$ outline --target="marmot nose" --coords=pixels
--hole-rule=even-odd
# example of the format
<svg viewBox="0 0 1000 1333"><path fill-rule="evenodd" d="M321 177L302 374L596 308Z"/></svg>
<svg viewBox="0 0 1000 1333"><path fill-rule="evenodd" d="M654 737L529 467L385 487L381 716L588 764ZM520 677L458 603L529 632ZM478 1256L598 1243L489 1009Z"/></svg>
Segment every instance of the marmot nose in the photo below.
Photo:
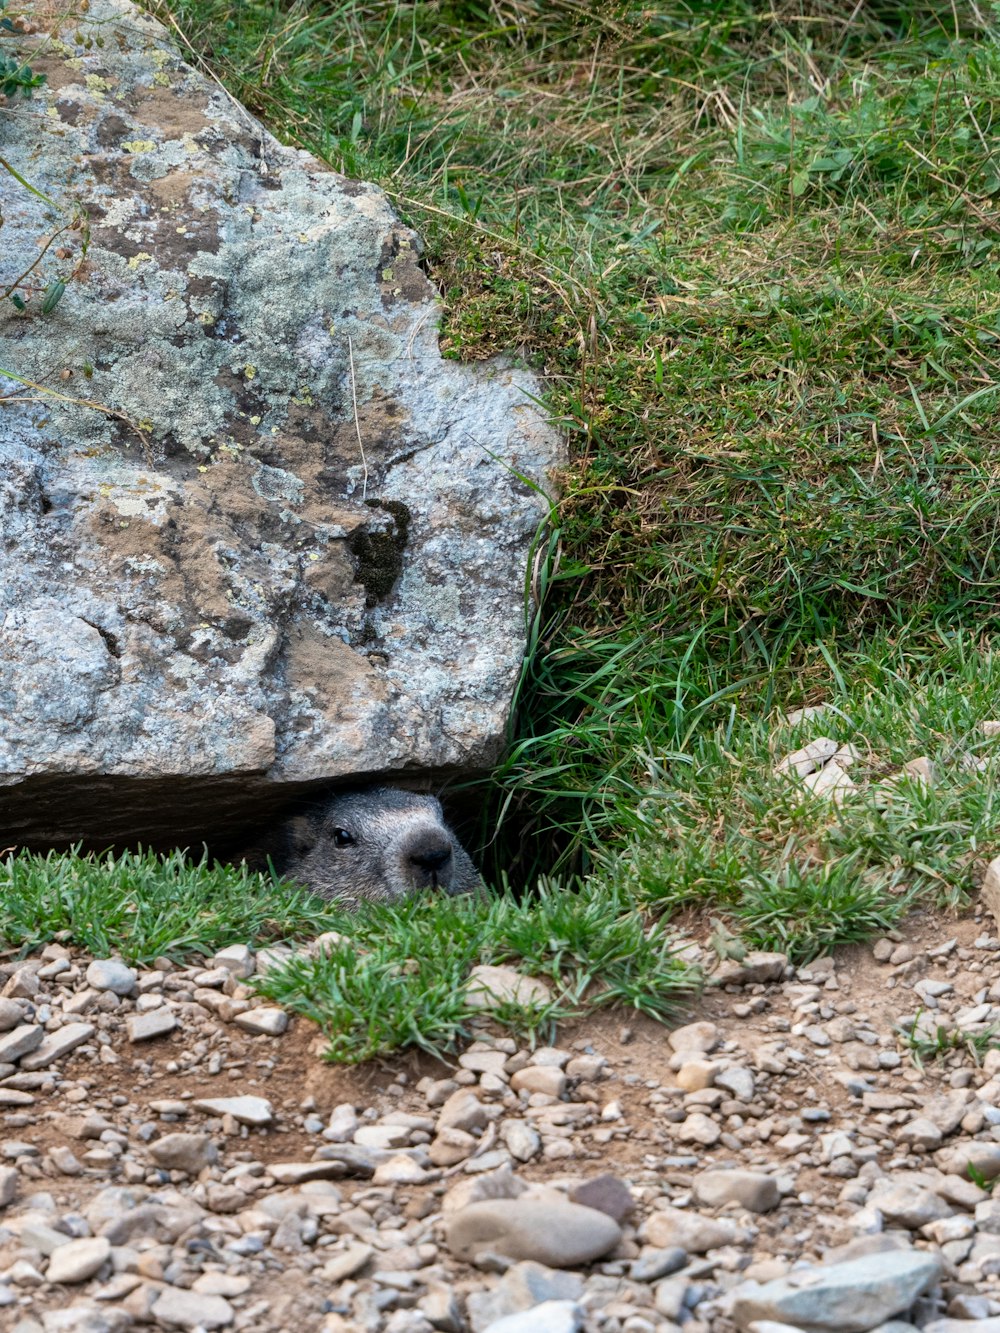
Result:
<svg viewBox="0 0 1000 1333"><path fill-rule="evenodd" d="M441 871L451 859L452 854L450 846L432 848L421 848L411 852L409 859L415 866L432 874Z"/></svg>

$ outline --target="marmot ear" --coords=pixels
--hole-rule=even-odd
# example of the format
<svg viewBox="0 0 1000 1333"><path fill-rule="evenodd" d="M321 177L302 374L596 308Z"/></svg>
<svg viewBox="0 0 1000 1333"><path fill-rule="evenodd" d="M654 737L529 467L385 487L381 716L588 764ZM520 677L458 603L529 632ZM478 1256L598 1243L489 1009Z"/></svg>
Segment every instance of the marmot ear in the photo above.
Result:
<svg viewBox="0 0 1000 1333"><path fill-rule="evenodd" d="M307 852L315 846L317 839L315 830L311 821L305 815L292 818L288 823L287 828L289 842L293 850L299 854Z"/></svg>

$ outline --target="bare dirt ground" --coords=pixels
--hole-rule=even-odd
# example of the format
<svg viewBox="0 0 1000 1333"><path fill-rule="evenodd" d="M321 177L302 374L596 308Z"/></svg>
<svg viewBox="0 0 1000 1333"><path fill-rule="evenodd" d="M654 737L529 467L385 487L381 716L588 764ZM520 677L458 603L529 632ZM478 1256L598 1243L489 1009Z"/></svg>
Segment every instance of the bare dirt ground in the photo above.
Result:
<svg viewBox="0 0 1000 1333"><path fill-rule="evenodd" d="M36 958L5 960L0 1045L78 1036L80 1045L33 1070L48 1047L40 1044L0 1066L0 1201L0 1328L98 1333L136 1327L289 1330L483 1333L501 1314L571 1321L522 1327L708 1333L751 1327L733 1300L748 1282L780 1279L793 1264L891 1247L936 1254L941 1270L910 1312L918 1327L946 1333L1000 1316L1000 1211L984 1186L1000 1172L999 1058L968 1040L1000 1018L1000 946L991 920L926 913L912 916L900 938L851 948L798 971L777 961L778 980L740 980L756 960L728 964L734 985L709 985L673 1030L623 1010L563 1027L550 1047L532 1051L488 1030L453 1062L414 1053L356 1068L325 1064L319 1030L298 1017L279 1035L253 1035L228 1020L220 974L209 965L160 976L142 972L124 997L89 984L89 958L53 945ZM586 1182L609 1176L586 1211L616 1218L618 1239L598 1263L550 1255L543 1236L531 1295L500 1248L474 1259L449 1230L456 1211L480 1198L531 1188L550 1202L575 1198ZM898 1035L899 1020L921 1014L956 1042L920 1065ZM177 1020L168 1036L133 1041L135 1015L154 1011ZM267 1099L257 1127L237 1108L198 1108L199 1099L248 1097ZM719 1198L704 1192L719 1169L751 1183ZM657 1270L661 1255L679 1246L680 1268ZM69 1279L52 1280L76 1254L81 1260ZM561 1309L538 1316L541 1290Z"/></svg>

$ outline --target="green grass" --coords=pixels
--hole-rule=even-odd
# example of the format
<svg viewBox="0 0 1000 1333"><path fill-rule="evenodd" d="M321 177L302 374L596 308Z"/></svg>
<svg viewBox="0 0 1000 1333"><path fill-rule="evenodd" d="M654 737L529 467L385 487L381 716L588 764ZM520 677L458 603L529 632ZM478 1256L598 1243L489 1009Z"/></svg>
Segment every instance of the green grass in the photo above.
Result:
<svg viewBox="0 0 1000 1333"><path fill-rule="evenodd" d="M1000 662L967 634L922 644L908 639L905 650L884 640L836 665L840 683L825 694L826 714L794 727L781 724L781 713L740 715L734 710L725 725L701 733L646 791L627 847L612 856L607 874L621 892L668 916L688 907L724 908L754 946L783 949L799 960L890 928L915 900L938 906L960 907L973 895L981 865L1000 851L1000 807L996 784L1000 738L986 738L979 725L1000 715ZM820 734L854 746L859 755L849 772L858 789L838 806L774 771L778 759ZM899 775L905 762L928 757L936 771L933 786ZM986 763L981 772L970 761Z"/></svg>
<svg viewBox="0 0 1000 1333"><path fill-rule="evenodd" d="M555 1022L616 1003L664 1020L672 1017L699 986L698 973L675 958L670 932L629 902L596 881L574 888L540 882L529 904L502 893L489 901L424 897L394 907L376 906L354 914L266 876L174 856L127 853L120 856L18 855L0 862L0 929L6 942L29 950L53 939L81 944L98 956L114 954L147 966L162 955L178 961L207 956L230 943L269 944L311 940L329 930L343 937L317 954L298 953L254 982L261 993L316 1021L330 1038L329 1059L347 1062L365 1060L411 1044L438 1053L455 1048L477 1011L466 1000L465 983L475 963L508 963L550 984L551 1000L535 1003L506 1002L493 1015L499 1026L531 1038L554 1034Z"/></svg>
<svg viewBox="0 0 1000 1333"><path fill-rule="evenodd" d="M4 940L27 951L53 939L73 941L103 958L113 953L135 963L148 964L161 955L180 960L196 955L206 956L233 942L263 943L312 938L343 923L343 913L302 890L245 869L195 861L178 852L169 856L129 852L116 855L9 854L0 864L0 931Z"/></svg>
<svg viewBox="0 0 1000 1333"><path fill-rule="evenodd" d="M298 957L257 983L264 994L315 1020L329 1037L328 1059L351 1062L371 1058L408 1044L434 1051L450 1048L469 1033L469 1023L480 1012L467 1002L464 985L470 969L476 963L507 964L550 983L552 1001L535 1003L508 1002L492 1014L498 1026L531 1038L554 1036L556 1022L610 1005L627 1006L663 1021L675 1016L698 987L699 975L675 957L671 935L664 924L651 921L626 900L597 882L571 887L542 881L527 905L504 893L490 902L413 900L401 906L368 909L341 926L349 938L313 957Z"/></svg>
<svg viewBox="0 0 1000 1333"><path fill-rule="evenodd" d="M898 1040L907 1052L916 1068L921 1069L930 1061L946 1059L952 1052L959 1051L969 1055L975 1065L980 1066L987 1052L1000 1046L1000 1034L993 1026L974 1033L942 1024L927 1023L927 1014L921 1011L908 1026L897 1029Z"/></svg>
<svg viewBox="0 0 1000 1333"><path fill-rule="evenodd" d="M996 206L1000 188L1000 25L994 8L937 3L723 0L582 6L574 0L151 0L149 5L277 135L315 150L340 171L379 181L426 241L425 262L444 299L443 353L469 361L513 350L545 373L547 407L569 437L572 458L540 547L529 644L506 756L477 794L486 876L530 888L540 871L583 876L588 911L616 904L633 923L700 908L722 913L751 942L803 957L887 928L914 900L958 906L972 893L978 864L998 851L992 773L970 773L962 755L993 756L977 722L1000 715L1000 676L988 648L1000 603L997 394L1000 383L1000 287ZM464 1022L444 993L421 1012L417 983L395 1018L390 997L404 978L382 946L365 955L363 983L333 971L299 979L324 999L351 1056L404 1040L451 1041ZM835 808L774 777L770 747L776 710L823 699L836 706L822 730L859 747L858 794ZM930 790L904 781L885 799L877 784L917 755L933 758L940 778ZM416 913L400 930L419 961L447 917ZM547 910L544 898L502 908L530 939ZM469 964L459 928L426 992ZM560 982L570 995L585 975L567 954ZM373 1028L361 1034L349 1018L362 997Z"/></svg>
<svg viewBox="0 0 1000 1333"><path fill-rule="evenodd" d="M493 870L514 862L522 879L554 864L587 869L595 847L621 835L660 755L676 752L735 695L755 706L829 685L829 657L879 634L994 623L999 583L994 388L1000 383L996 201L1000 185L1000 45L971 7L933 3L864 5L855 12L829 0L760 6L747 0L582 7L569 1L498 0L493 4L281 1L164 0L159 6L232 89L282 135L317 150L339 169L379 180L427 241L427 264L445 299L444 352L469 360L516 348L546 372L550 412L567 430L573 450L509 754L487 791L491 826L504 817ZM543 848L532 864L518 849Z"/></svg>

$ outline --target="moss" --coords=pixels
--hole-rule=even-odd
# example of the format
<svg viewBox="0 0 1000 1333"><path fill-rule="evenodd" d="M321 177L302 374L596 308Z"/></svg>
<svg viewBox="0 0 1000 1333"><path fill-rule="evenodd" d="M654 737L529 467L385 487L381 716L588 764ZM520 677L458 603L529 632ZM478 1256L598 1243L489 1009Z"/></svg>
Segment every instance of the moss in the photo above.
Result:
<svg viewBox="0 0 1000 1333"><path fill-rule="evenodd" d="M357 562L355 581L363 584L366 592L366 605L371 609L390 594L402 570L412 513L405 504L399 501L374 499L365 502L368 507L381 510L390 516L391 522L386 530L380 531L362 527L353 534L348 545Z"/></svg>

